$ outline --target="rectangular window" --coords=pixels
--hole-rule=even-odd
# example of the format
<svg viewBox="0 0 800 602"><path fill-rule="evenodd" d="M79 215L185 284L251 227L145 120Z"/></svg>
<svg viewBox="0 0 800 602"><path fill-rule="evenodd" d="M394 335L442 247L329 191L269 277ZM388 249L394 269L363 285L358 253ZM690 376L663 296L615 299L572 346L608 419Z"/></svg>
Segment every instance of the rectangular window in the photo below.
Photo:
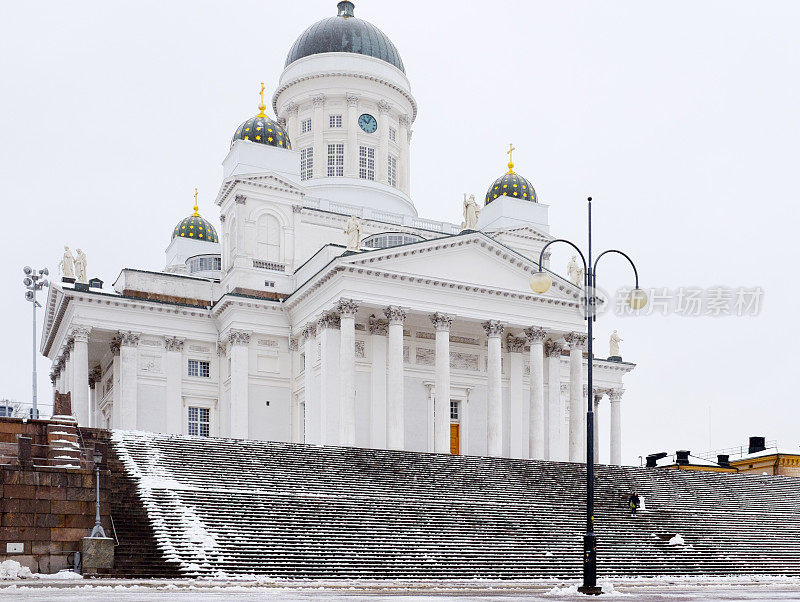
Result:
<svg viewBox="0 0 800 602"><path fill-rule="evenodd" d="M329 128L341 128L343 124L342 115L329 115Z"/></svg>
<svg viewBox="0 0 800 602"><path fill-rule="evenodd" d="M397 158L389 154L388 159L387 173L388 181L388 185L396 187L397 185Z"/></svg>
<svg viewBox="0 0 800 602"><path fill-rule="evenodd" d="M361 146L359 153L359 178L370 180L375 180L375 149L372 147Z"/></svg>
<svg viewBox="0 0 800 602"><path fill-rule="evenodd" d="M389 127L389 140L392 142L396 142L397 135L397 131L393 128Z"/></svg>
<svg viewBox="0 0 800 602"><path fill-rule="evenodd" d="M204 361L192 359L188 359L188 375L190 376L207 378L210 377L210 364L208 361Z"/></svg>
<svg viewBox="0 0 800 602"><path fill-rule="evenodd" d="M338 143L336 144L328 144L327 171L328 177L344 176L344 143Z"/></svg>
<svg viewBox="0 0 800 602"><path fill-rule="evenodd" d="M307 180L312 178L313 168L313 150L312 146L307 148L301 149L300 155L301 161L300 166L301 176L301 180Z"/></svg>
<svg viewBox="0 0 800 602"><path fill-rule="evenodd" d="M188 434L192 436L208 437L210 433L210 411L208 408L188 407Z"/></svg>
<svg viewBox="0 0 800 602"><path fill-rule="evenodd" d="M450 400L450 416L451 420L459 420L459 402L455 400Z"/></svg>
<svg viewBox="0 0 800 602"><path fill-rule="evenodd" d="M306 133L311 132L312 127L311 124L312 122L310 118L301 121L301 133Z"/></svg>

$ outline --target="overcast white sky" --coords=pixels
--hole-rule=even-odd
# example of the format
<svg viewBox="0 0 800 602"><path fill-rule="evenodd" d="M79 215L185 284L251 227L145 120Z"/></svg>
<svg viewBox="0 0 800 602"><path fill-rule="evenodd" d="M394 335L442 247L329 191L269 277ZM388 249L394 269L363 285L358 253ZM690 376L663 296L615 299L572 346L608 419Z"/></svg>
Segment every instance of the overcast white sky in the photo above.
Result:
<svg viewBox="0 0 800 602"><path fill-rule="evenodd" d="M791 448L800 444L798 381L798 285L795 281L800 145L800 2L585 1L400 2L361 0L355 14L378 25L398 46L420 108L412 142L412 196L421 216L459 222L463 191L482 197L490 183L505 170L507 143L514 142L516 170L532 181L542 202L550 204L551 233L585 242L585 197L595 198L595 249L615 246L630 253L638 265L643 287L763 287L761 310L757 317L605 316L598 322L597 355L606 355L609 331L619 328L624 359L640 364L627 378L623 412L624 460L638 465L638 455L683 448L698 451L743 444L749 435L763 435ZM273 91L293 40L312 22L335 13L335 0L271 1L4 2L0 8L0 74L0 197L5 206L0 301L6 343L0 347L0 397L30 400L30 305L23 300L23 265L55 269L64 244L87 251L90 274L111 283L124 266L161 270L173 225L191 211L193 187L200 189L201 213L219 223L212 202L220 183L221 163L236 125L256 111L259 81ZM599 282L606 290L630 283L631 275L622 262L610 257ZM41 398L50 401L49 361L39 360ZM602 413L602 461L607 461L608 402ZM563 270L569 253L555 252L553 266Z"/></svg>

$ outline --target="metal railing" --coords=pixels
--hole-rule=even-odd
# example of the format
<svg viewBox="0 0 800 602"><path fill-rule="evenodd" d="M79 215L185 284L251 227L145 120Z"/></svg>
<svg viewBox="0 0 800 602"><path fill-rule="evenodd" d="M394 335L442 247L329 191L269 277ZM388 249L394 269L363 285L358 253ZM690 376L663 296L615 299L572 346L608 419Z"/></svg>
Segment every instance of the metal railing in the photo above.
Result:
<svg viewBox="0 0 800 602"><path fill-rule="evenodd" d="M748 455L749 451L748 452L749 447L746 445L741 445L741 446L715 450L710 451L697 454L692 454L696 457L712 461L716 461L718 455L741 456ZM775 449L777 452L777 440L766 441L765 446L766 450L770 450Z"/></svg>

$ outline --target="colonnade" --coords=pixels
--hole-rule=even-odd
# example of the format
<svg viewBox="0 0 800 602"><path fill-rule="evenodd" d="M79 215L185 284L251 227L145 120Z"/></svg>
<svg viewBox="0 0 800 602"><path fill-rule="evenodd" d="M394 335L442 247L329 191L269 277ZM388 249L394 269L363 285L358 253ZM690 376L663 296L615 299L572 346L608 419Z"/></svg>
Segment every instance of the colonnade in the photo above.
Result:
<svg viewBox="0 0 800 602"><path fill-rule="evenodd" d="M522 405L522 392L528 384L528 441L517 441L524 430L511 424L519 457L580 462L586 461L586 399L583 363L587 335L577 332L557 334L535 326L524 330L525 336L506 346L512 364L509 376L509 400L503 397L502 337L505 326L495 319L481 323L487 337L486 447L488 456L503 456L511 433L504 430L504 405L516 400ZM355 300L341 299L335 308L302 330L301 337L306 365L304 376L306 442L318 444L355 445L356 431L355 374L355 319L359 306ZM372 339L372 380L370 392L370 447L404 450L404 363L403 327L407 312L398 306L389 306L382 311L386 319L371 318L369 328ZM429 316L435 331L433 452L449 454L451 381L450 364L450 333L453 317L437 311ZM621 464L621 389L594 391L595 410L606 393L611 397L610 430L611 464ZM563 425L565 408L562 402L561 362L564 349L562 337L569 348L569 425ZM530 377L525 379L521 351L530 346ZM318 352L320 368L319 378L315 378L310 367ZM596 459L600 436L595 428ZM336 418L328 415L330 411L338 412L338 427ZM595 427L600 424L595 411ZM520 352L519 361L512 356Z"/></svg>

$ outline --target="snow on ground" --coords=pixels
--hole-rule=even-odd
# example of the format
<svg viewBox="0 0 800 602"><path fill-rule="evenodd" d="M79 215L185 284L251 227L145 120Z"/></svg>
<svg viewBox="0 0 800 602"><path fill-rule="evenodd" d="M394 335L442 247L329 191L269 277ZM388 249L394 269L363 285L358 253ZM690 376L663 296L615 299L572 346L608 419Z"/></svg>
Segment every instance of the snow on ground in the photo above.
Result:
<svg viewBox="0 0 800 602"><path fill-rule="evenodd" d="M290 581L256 578L252 579L150 581L94 580L72 581L55 581L17 580L0 583L0 599L4 602L39 600L51 600L56 602L131 601L177 600L181 601L226 602L230 600L263 600L267 602L304 602L312 600L327 602L347 602L387 600L393 602L462 602L469 600L480 602L520 601L587 600L577 590L578 582L549 580L507 581L482 580L464 581ZM743 576L739 577L677 577L600 579L606 597L622 597L633 600L651 601L764 600L800 600L800 577Z"/></svg>

